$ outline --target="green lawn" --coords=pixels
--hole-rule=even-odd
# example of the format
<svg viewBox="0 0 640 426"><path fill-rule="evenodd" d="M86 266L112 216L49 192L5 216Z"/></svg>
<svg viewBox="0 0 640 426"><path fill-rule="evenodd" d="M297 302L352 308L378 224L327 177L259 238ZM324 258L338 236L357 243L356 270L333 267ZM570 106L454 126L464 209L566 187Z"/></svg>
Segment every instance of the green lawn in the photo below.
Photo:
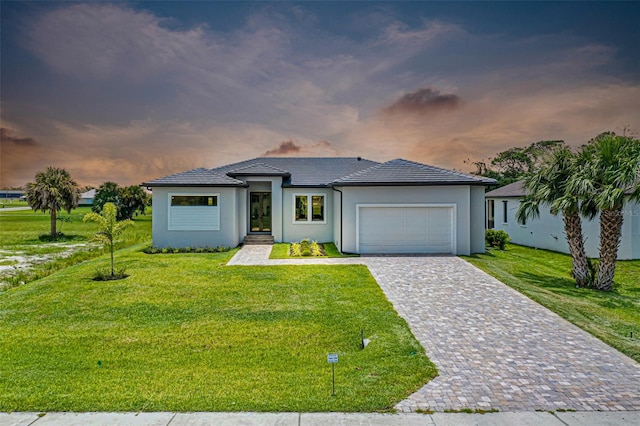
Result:
<svg viewBox="0 0 640 426"><path fill-rule="evenodd" d="M603 292L590 289L575 288L575 281L570 278L571 260L570 255L509 244L506 251L492 250L484 254L470 256L465 259L513 288L524 294L637 361L640 362L640 261L619 261L617 265L614 289L610 292Z"/></svg>
<svg viewBox="0 0 640 426"><path fill-rule="evenodd" d="M234 253L147 255L140 251L146 243L117 251L116 265L125 265L130 276L122 281L96 282L91 280L94 269L109 264L106 255L65 269L45 278L0 294L0 411L368 411L388 410L436 375L435 368L364 265L255 267L223 266ZM340 355L336 370L336 397L331 396L331 369L326 357L331 351ZM360 349L360 329L373 340L365 350Z"/></svg>

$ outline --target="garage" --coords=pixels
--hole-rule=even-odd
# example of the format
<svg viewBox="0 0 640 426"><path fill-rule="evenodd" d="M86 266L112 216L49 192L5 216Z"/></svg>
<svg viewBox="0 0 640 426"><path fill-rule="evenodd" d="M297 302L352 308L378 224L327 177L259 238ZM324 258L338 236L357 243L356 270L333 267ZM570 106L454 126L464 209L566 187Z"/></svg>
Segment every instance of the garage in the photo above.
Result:
<svg viewBox="0 0 640 426"><path fill-rule="evenodd" d="M362 254L398 254L425 253L434 254L455 253L455 234L454 217L455 207L451 205L391 205L359 205L357 215L357 244L358 252Z"/></svg>

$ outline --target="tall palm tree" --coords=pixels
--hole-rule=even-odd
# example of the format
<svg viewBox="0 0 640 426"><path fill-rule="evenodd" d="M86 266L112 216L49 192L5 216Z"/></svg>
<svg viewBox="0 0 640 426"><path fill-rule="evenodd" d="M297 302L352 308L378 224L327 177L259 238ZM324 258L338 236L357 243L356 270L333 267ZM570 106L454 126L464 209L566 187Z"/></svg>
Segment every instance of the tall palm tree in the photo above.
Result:
<svg viewBox="0 0 640 426"><path fill-rule="evenodd" d="M569 190L584 197L592 199L600 213L600 230L599 265L596 283L596 288L607 291L612 288L624 216L623 211L625 204L631 200L640 200L640 141L628 136L618 136L612 132L607 132L598 136L582 147L579 157L581 166L569 184Z"/></svg>
<svg viewBox="0 0 640 426"><path fill-rule="evenodd" d="M26 184L26 189L25 193L28 203L34 211L40 210L44 212L50 211L51 221L51 238L57 237L57 212L61 210L66 210L69 214L73 208L77 207L79 195L79 189L77 183L72 179L67 171L63 169L53 167L49 167L45 170L37 173L35 177L35 182L30 182Z"/></svg>
<svg viewBox="0 0 640 426"><path fill-rule="evenodd" d="M567 147L563 145L557 147L545 155L539 169L526 174L523 180L523 186L527 193L520 205L516 215L518 222L524 224L528 218L535 218L540 216L540 206L549 206L550 212L554 215L563 214L565 234L573 262L572 274L578 286L583 287L589 286L592 282L585 250L580 212L583 207L580 199L567 191L567 183L578 167L575 154ZM589 210L584 207L585 213Z"/></svg>

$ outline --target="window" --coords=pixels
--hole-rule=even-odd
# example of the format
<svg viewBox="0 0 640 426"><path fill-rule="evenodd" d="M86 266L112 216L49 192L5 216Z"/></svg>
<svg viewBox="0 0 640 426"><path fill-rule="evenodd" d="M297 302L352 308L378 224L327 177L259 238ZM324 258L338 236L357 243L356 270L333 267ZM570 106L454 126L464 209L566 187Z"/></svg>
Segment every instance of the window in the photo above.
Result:
<svg viewBox="0 0 640 426"><path fill-rule="evenodd" d="M219 194L186 194L169 194L168 219L168 230L173 231L216 231L220 230L220 208L218 204Z"/></svg>
<svg viewBox="0 0 640 426"><path fill-rule="evenodd" d="M309 223L310 222L325 223L325 195L321 194L298 194L294 196L294 222L298 223L303 222Z"/></svg>
<svg viewBox="0 0 640 426"><path fill-rule="evenodd" d="M171 198L171 206L206 206L217 207L217 196L208 195L200 196L173 195Z"/></svg>
<svg viewBox="0 0 640 426"><path fill-rule="evenodd" d="M507 216L508 210L508 201L504 200L503 202L502 200L503 206L503 223L508 223L508 214Z"/></svg>
<svg viewBox="0 0 640 426"><path fill-rule="evenodd" d="M494 229L494 224L495 216L494 212L495 208L495 204L494 200L488 200L487 203L487 229Z"/></svg>

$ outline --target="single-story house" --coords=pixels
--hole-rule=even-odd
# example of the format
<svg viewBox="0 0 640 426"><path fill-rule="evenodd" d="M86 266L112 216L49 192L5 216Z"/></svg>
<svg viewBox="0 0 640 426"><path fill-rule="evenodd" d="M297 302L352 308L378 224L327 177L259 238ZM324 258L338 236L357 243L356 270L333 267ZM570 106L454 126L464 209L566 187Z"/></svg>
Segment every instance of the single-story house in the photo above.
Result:
<svg viewBox="0 0 640 426"><path fill-rule="evenodd" d="M276 242L290 242L308 238L321 242L334 242L340 251L354 253L435 253L470 254L484 251L484 197L486 185L495 184L494 180L460 173L401 159L380 163L361 158L257 158L212 169L200 168L145 182L141 185L152 189L153 205L153 245L159 247L234 246L256 235L268 235Z"/></svg>
<svg viewBox="0 0 640 426"><path fill-rule="evenodd" d="M566 240L562 215L554 216L549 212L549 207L540 207L540 218L530 219L523 226L516 221L516 213L526 193L521 180L486 193L487 228L501 229L507 232L514 243L526 246L551 250L566 253L570 253ZM623 209L623 225L621 233L621 241L618 252L618 260L640 259L640 203L630 203ZM585 244L585 250L588 257L597 258L599 254L599 215L592 220L583 218L582 227Z"/></svg>
<svg viewBox="0 0 640 426"><path fill-rule="evenodd" d="M89 206L93 205L94 200L96 193L96 189L91 189L91 190L84 192L79 195L78 204L78 206Z"/></svg>

